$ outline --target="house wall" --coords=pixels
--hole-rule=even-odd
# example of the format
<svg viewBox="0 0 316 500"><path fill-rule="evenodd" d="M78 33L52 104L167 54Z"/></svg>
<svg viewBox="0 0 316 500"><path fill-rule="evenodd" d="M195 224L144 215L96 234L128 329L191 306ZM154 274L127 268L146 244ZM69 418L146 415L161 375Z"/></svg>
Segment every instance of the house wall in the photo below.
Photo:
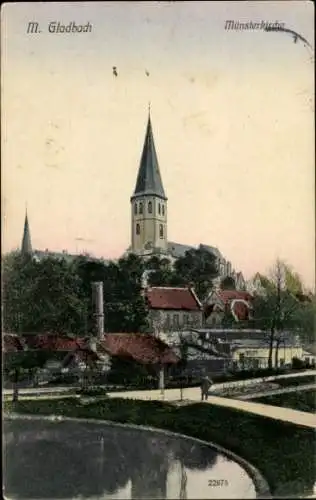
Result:
<svg viewBox="0 0 316 500"><path fill-rule="evenodd" d="M180 369L177 367L172 367L169 371L169 375L173 376L178 374L182 372L185 375L196 377L201 377L206 374L209 376L219 375L220 374L225 373L229 365L228 361L222 358L217 359L193 360L188 360L184 369Z"/></svg>
<svg viewBox="0 0 316 500"><path fill-rule="evenodd" d="M269 348L267 347L257 348L241 347L232 352L232 360L238 365L239 369L243 363L242 359L244 356L244 363L247 365L257 365L258 368L264 368L268 366ZM278 355L279 367L283 364L290 364L294 356L299 359L303 359L303 348L298 346L289 347L285 347L281 345L278 350ZM273 348L272 355L272 362L274 368L275 366L275 353L277 349Z"/></svg>
<svg viewBox="0 0 316 500"><path fill-rule="evenodd" d="M150 325L154 332L163 332L176 331L180 329L190 328L202 328L203 324L203 311L189 311L177 310L153 309L149 311L149 319Z"/></svg>

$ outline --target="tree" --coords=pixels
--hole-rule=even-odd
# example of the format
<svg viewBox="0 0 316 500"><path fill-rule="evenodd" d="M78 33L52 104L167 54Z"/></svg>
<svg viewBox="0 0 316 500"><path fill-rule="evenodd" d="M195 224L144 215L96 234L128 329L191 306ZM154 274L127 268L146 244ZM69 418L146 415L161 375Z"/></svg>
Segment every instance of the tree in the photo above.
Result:
<svg viewBox="0 0 316 500"><path fill-rule="evenodd" d="M145 331L148 327L148 311L145 300L142 294L142 276L144 269L144 265L141 259L134 255L130 255L121 259L116 263L112 262L108 264L107 269L104 291L105 309L105 323L108 331L117 332L140 332Z"/></svg>
<svg viewBox="0 0 316 500"><path fill-rule="evenodd" d="M301 336L303 342L307 344L312 344L315 342L316 326L316 299L314 295L314 297L301 298L300 306L293 312L292 321L292 327L297 329Z"/></svg>
<svg viewBox="0 0 316 500"><path fill-rule="evenodd" d="M26 258L15 252L5 257L3 264L3 278L4 330L11 332L39 332L74 333L78 335L86 335L93 330L93 312L91 282L96 281L102 281L104 285L105 324L108 331L119 332L137 332L147 329L147 308L142 294L141 281L144 265L139 257L131 255L116 262L105 263L87 256L81 256L70 262L52 257L46 257L38 261L31 257Z"/></svg>
<svg viewBox="0 0 316 500"><path fill-rule="evenodd" d="M83 329L86 306L81 290L79 277L76 272L75 266L64 259L56 259L50 256L38 261L30 257L26 257L16 254L8 257L3 268L4 327L6 331L16 332L40 332L47 331L60 333L65 332L79 332Z"/></svg>
<svg viewBox="0 0 316 500"><path fill-rule="evenodd" d="M198 248L200 249L193 249L186 252L184 256L179 258L174 265L174 272L177 277L177 279L187 286L192 284L200 300L203 301L212 287L212 282L215 277L217 277L218 273L215 256L207 250Z"/></svg>
<svg viewBox="0 0 316 500"><path fill-rule="evenodd" d="M223 290L236 290L236 285L235 281L232 277L226 276L228 277L223 278L221 282L220 288Z"/></svg>
<svg viewBox="0 0 316 500"><path fill-rule="evenodd" d="M269 277L263 280L266 293L262 296L254 296L254 320L256 327L266 330L268 334L269 355L268 360L268 367L272 369L273 361L273 349L275 349L275 367L278 367L278 353L280 344L284 341L284 333L285 329L297 329L302 303L297 296L303 288L298 275L292 271L288 265L278 259L272 269Z"/></svg>
<svg viewBox="0 0 316 500"><path fill-rule="evenodd" d="M145 269L151 272L148 278L149 284L152 286L175 286L180 284L170 262L167 258L161 258L158 256L152 256L145 264Z"/></svg>
<svg viewBox="0 0 316 500"><path fill-rule="evenodd" d="M45 349L30 350L26 348L21 349L17 349L14 351L5 352L3 357L4 365L4 374L13 382L13 402L17 402L19 393L19 385L23 372L27 371L32 373L34 377L39 369L43 367L47 361L53 358L60 361L65 357L65 353L60 351L53 351Z"/></svg>

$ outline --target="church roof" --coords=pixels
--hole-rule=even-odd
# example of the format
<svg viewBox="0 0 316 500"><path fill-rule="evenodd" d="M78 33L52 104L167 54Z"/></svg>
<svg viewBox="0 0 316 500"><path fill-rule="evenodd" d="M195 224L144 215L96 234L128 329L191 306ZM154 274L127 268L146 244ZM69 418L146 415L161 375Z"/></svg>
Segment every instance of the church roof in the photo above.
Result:
<svg viewBox="0 0 316 500"><path fill-rule="evenodd" d="M32 247L31 240L30 231L27 213L26 212L25 219L24 228L22 242L22 246L21 248L22 254L31 254L32 252Z"/></svg>
<svg viewBox="0 0 316 500"><path fill-rule="evenodd" d="M219 250L215 247L203 244L200 244L199 247L201 250L205 250L211 253L217 257L218 258L222 258L222 256Z"/></svg>
<svg viewBox="0 0 316 500"><path fill-rule="evenodd" d="M192 250L195 247L187 245L168 241L168 250L171 255L176 258L182 257L185 256L186 251Z"/></svg>
<svg viewBox="0 0 316 500"><path fill-rule="evenodd" d="M171 255L176 258L182 257L185 256L186 251L196 249L196 247L179 243L168 241L168 250ZM198 249L207 251L214 255L217 258L221 259L223 257L222 256L219 250L215 247L203 244L199 244Z"/></svg>
<svg viewBox="0 0 316 500"><path fill-rule="evenodd" d="M146 133L142 154L135 188L132 199L136 196L143 195L155 195L167 200L164 190L160 173L158 161L155 147L152 129L151 120L149 114Z"/></svg>

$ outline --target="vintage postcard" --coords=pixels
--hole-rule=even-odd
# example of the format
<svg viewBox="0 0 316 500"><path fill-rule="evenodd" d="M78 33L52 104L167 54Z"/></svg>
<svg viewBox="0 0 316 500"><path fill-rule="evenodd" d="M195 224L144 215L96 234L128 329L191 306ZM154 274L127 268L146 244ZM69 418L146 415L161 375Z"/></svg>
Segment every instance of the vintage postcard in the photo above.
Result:
<svg viewBox="0 0 316 500"><path fill-rule="evenodd" d="M114 2L4 2L1 11L1 152L3 427L3 492L7 500L288 498L311 498L316 496L315 457L315 362L315 252L314 9L312 1Z"/></svg>

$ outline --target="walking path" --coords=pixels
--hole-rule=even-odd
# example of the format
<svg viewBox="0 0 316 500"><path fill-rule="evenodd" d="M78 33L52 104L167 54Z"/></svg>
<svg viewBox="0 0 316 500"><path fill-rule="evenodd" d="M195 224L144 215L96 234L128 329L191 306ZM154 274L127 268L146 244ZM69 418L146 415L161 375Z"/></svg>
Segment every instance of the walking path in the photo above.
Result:
<svg viewBox="0 0 316 500"><path fill-rule="evenodd" d="M281 421L289 422L300 425L316 429L316 419L314 414L309 413L296 410L257 403L213 396L209 396L205 404L213 404L225 407L229 407ZM168 389L162 394L160 390L146 391L137 391L113 393L108 393L109 397L116 398L122 398L144 400L157 400L169 402L175 402L180 400L180 389ZM201 392L199 388L188 388L183 390L183 399L190 403L201 402Z"/></svg>
<svg viewBox="0 0 316 500"><path fill-rule="evenodd" d="M212 388L217 391L218 390L225 388L242 387L250 385L255 385L264 382L269 382L276 381L280 379L293 378L309 376L314 375L316 378L316 370L308 370L300 372L287 374L284 375L272 376L235 381L213 384ZM19 394L23 396L24 395L52 394L65 393L73 391L81 387L62 387L50 387L40 386L42 387L37 387L19 388ZM12 395L13 391L12 389L3 389L3 395ZM178 391L179 393L179 389L168 389L168 391ZM184 388L187 392L190 388ZM139 392L149 392L147 391L136 391Z"/></svg>
<svg viewBox="0 0 316 500"><path fill-rule="evenodd" d="M229 407L270 418L312 428L316 428L316 419L314 414L291 409L256 403L234 399L230 399L216 396L209 396L208 400L205 404L213 404L225 407ZM108 396L114 398L122 398L144 400L156 400L174 402L179 402L181 395L181 391L178 389L167 389L163 393L159 390L130 391L118 392L108 392ZM70 391L69 387L57 388L20 389L20 395L26 397L33 396L38 397L46 395L51 397L58 392L65 393ZM246 381L240 381L232 383L228 383L227 386L239 386L260 381L276 380L280 378L301 377L299 376L315 375L315 370L310 370L302 373L284 375L276 377L267 377L263 379L250 379ZM200 388L185 388L182 390L182 397L188 404L201 401L201 393ZM217 389L224 386L224 384L213 384L212 390ZM12 390L4 390L4 395L12 394Z"/></svg>

